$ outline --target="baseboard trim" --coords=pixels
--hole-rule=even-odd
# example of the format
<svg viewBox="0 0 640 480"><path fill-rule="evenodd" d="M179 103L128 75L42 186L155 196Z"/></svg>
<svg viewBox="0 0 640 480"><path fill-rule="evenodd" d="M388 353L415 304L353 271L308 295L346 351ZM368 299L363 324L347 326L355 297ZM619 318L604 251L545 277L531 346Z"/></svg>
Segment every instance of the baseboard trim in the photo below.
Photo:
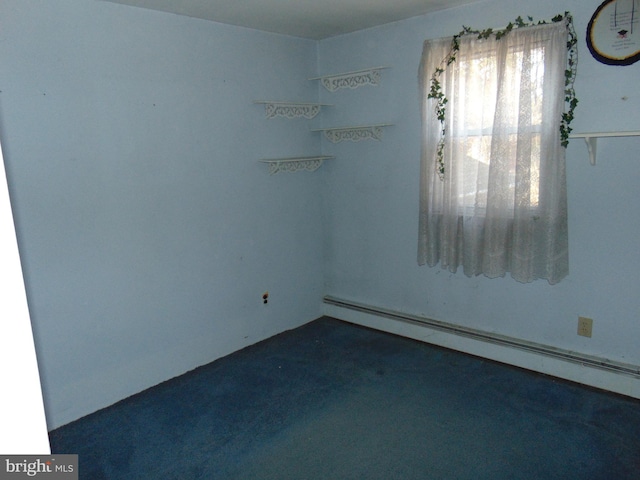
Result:
<svg viewBox="0 0 640 480"><path fill-rule="evenodd" d="M356 302L331 296L324 296L324 314L349 322L405 336L426 342L505 363L630 396L640 399L640 366L623 363L502 335L461 326L429 318Z"/></svg>

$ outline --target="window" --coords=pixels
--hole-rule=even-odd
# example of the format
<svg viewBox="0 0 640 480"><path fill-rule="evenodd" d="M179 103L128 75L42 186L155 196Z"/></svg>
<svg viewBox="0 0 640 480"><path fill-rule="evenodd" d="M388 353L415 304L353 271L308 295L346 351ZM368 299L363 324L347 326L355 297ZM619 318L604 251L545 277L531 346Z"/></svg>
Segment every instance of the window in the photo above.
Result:
<svg viewBox="0 0 640 480"><path fill-rule="evenodd" d="M568 274L565 156L559 128L564 106L565 73L567 57L567 25L563 22L515 29L498 40L493 36L482 39L469 35L460 37L456 60L448 66L439 78L441 89L447 99L443 137L434 99L428 98L432 74L451 50L451 38L425 41L420 70L423 128L418 262L455 271L460 265L468 276L484 274L490 277L504 276L508 272L518 281L529 282L542 277L554 284ZM440 159L438 145L442 142L443 147ZM445 172L438 171L441 164Z"/></svg>

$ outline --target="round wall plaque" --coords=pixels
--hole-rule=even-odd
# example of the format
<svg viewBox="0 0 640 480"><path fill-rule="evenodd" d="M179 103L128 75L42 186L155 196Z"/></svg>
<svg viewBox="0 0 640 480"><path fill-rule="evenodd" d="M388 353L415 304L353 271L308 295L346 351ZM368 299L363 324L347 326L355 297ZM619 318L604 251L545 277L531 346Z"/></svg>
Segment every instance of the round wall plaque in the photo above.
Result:
<svg viewBox="0 0 640 480"><path fill-rule="evenodd" d="M604 64L621 66L628 65L640 60L640 0L605 0L595 11L587 27L587 45L593 57Z"/></svg>

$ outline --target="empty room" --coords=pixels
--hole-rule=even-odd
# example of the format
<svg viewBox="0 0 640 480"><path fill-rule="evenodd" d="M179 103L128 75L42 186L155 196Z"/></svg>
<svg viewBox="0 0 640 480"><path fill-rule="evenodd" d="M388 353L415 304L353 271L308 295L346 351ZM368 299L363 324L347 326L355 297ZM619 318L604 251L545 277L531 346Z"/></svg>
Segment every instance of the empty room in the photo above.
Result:
<svg viewBox="0 0 640 480"><path fill-rule="evenodd" d="M29 314L51 454L78 454L80 479L163 478L567 479L639 478L640 466L640 253L640 0L398 0L296 0L1 0L0 5L0 140Z"/></svg>

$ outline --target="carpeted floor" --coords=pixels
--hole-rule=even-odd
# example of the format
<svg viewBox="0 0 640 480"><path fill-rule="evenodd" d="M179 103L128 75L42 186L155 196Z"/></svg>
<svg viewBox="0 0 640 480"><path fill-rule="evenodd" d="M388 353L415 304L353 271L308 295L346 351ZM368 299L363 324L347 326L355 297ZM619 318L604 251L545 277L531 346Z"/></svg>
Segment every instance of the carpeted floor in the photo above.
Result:
<svg viewBox="0 0 640 480"><path fill-rule="evenodd" d="M221 359L120 402L50 433L52 453L79 453L80 478L89 480L112 479L297 479L399 479L545 479L640 479L640 401L596 390L324 317Z"/></svg>

